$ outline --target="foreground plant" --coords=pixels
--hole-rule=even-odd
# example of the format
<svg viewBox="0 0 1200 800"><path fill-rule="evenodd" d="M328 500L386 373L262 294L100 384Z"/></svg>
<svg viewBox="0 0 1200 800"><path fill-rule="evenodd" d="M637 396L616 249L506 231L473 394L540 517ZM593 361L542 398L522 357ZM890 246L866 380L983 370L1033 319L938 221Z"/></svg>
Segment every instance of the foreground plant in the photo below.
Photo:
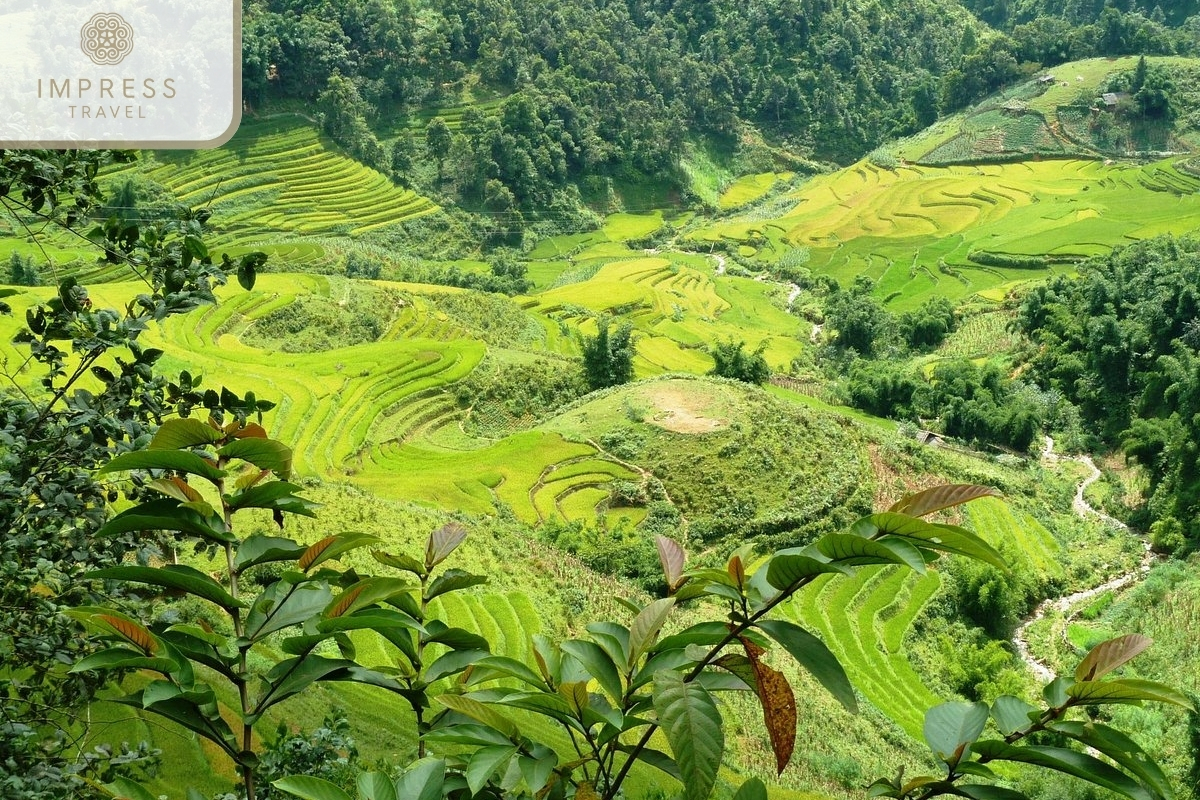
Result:
<svg viewBox="0 0 1200 800"><path fill-rule="evenodd" d="M79 608L70 613L103 633L112 646L77 662L74 672L138 669L158 674L144 688L121 697L119 701L170 719L213 743L238 766L247 798L256 799L254 729L269 710L318 681L355 681L407 696L421 715L427 682L459 672L486 652L487 643L478 636L437 623L423 626L425 604L436 595L472 584L472 577L453 570L429 580L435 567L462 541L462 530L450 527L435 533L421 568L420 599L413 598L413 582L397 578L359 576L354 570L334 567L336 560L350 551L379 543L375 537L359 533L332 534L307 547L286 537L257 534L239 538L233 518L248 509L268 509L281 527L286 514L313 516L314 505L299 495L300 487L289 482L291 451L257 424L236 420L226 424L187 418L164 422L146 450L117 456L101 472L148 471L152 477L147 486L161 496L139 504L113 518L97 534L103 537L134 531L175 531L223 556L224 570L219 579L186 565L123 565L91 572L90 578L140 584L202 600L228 619L226 631L198 621L148 626L111 608ZM357 663L351 632L372 630L414 658L415 669L393 675ZM466 658L447 655L423 670L419 658L430 641L470 655ZM269 667L252 667L254 650L282 650L286 657ZM269 565L283 568L277 578L258 578L267 588L250 594L248 580ZM235 724L227 722L217 697L236 695ZM137 788L125 781L109 788L115 796L141 797ZM217 692L216 682L232 691ZM205 494L195 487L207 483Z"/></svg>
<svg viewBox="0 0 1200 800"><path fill-rule="evenodd" d="M636 614L630 626L605 621L588 625L588 637L555 643L540 635L534 639L535 666L493 656L477 661L452 690L435 697L440 709L422 739L441 754L412 764L395 783L381 775L364 775L359 787L360 798L469 798L473 797L610 799L618 796L635 763L655 768L681 783L684 800L702 800L712 793L726 747L717 693L748 690L758 696L779 772L790 763L795 744L798 703L786 677L767 663L766 653L775 646L788 653L850 711L856 710L855 692L837 658L816 636L791 621L769 618L772 611L821 574L849 575L864 565L897 565L924 572L928 564L948 553L980 559L1003 569L1000 555L977 535L963 528L926 521L922 517L995 492L983 486L942 486L905 498L886 512L863 517L846 532L827 535L807 547L786 549L756 560L747 546L731 556L725 569L685 569L685 553L677 543L660 536L657 545L671 596L630 608ZM662 637L661 633L678 603L704 598L722 604L726 618L698 623ZM319 780L297 775L274 785L307 800L350 800L344 790ZM564 734L560 741L539 741L522 722L530 713L551 719ZM753 780L741 788L738 800L766 797L764 784ZM660 730L671 754L650 745Z"/></svg>
<svg viewBox="0 0 1200 800"><path fill-rule="evenodd" d="M921 800L943 795L955 795L984 800L1025 800L1021 792L977 780L998 781L999 777L987 764L1005 761L1027 764L1073 776L1133 800L1170 800L1175 795L1164 773L1152 758L1126 734L1086 715L1081 719L1069 719L1074 711L1112 704L1168 703L1192 710L1192 704L1184 694L1158 682L1128 678L1101 679L1136 656L1151 644L1151 640L1135 633L1108 640L1091 649L1071 676L1058 676L1043 688L1043 704L1037 707L1015 696L1001 696L993 703L945 703L927 712L923 733L935 756L947 766L945 776L918 776L905 781L902 773L894 779L879 779L869 788L869 796ZM1086 752L1040 743L1036 734L1046 732L1086 747ZM989 722L1001 738L981 738Z"/></svg>

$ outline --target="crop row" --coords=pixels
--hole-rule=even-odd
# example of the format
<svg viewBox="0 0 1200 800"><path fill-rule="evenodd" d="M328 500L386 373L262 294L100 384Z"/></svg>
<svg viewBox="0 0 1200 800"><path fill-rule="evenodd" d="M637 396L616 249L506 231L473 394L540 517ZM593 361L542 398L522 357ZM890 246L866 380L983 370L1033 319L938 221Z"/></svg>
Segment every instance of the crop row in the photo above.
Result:
<svg viewBox="0 0 1200 800"><path fill-rule="evenodd" d="M904 654L903 638L912 621L941 585L936 573L920 576L898 567L868 567L860 569L853 577L820 577L800 593L791 605L792 614L801 624L815 631L838 657L855 687L886 715L911 734L919 738L924 712L939 701L923 683Z"/></svg>

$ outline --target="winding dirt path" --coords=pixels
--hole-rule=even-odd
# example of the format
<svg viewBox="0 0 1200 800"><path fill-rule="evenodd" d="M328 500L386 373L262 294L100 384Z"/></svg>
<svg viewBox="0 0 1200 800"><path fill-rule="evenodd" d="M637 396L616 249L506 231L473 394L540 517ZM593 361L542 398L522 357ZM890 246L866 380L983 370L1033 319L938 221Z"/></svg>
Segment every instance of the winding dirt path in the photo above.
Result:
<svg viewBox="0 0 1200 800"><path fill-rule="evenodd" d="M1144 554L1137 568L1121 574L1098 586L1058 598L1050 598L1044 601L1035 609L1034 613L1017 628L1012 640L1015 649L1037 678L1042 681L1051 681L1055 676L1049 666L1031 653L1028 640L1029 628L1051 611L1067 612L1079 604L1107 592L1123 588L1135 582L1149 570L1154 558L1149 542L1143 540ZM1091 506L1084 497L1087 488L1101 477L1101 473L1090 456L1063 457L1055 453L1053 439L1046 435L1042 456L1042 461L1053 464L1063 460L1073 460L1083 464L1089 469L1089 474L1078 484L1073 502L1073 509L1082 519L1092 516L1117 529L1128 532L1128 526Z"/></svg>

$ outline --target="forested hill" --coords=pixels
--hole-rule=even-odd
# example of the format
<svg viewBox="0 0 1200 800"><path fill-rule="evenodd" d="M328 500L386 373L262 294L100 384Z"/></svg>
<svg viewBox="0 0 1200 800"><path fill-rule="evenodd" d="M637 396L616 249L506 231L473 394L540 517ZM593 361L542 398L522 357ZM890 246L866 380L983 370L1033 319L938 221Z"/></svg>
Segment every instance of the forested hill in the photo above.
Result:
<svg viewBox="0 0 1200 800"><path fill-rule="evenodd" d="M1071 24L1085 24L1103 20L1118 19L1140 8L1150 22L1180 25L1190 17L1200 14L1200 0L1161 0L1147 4L1136 0L962 0L963 4L989 24L1004 27L1056 18Z"/></svg>
<svg viewBox="0 0 1200 800"><path fill-rule="evenodd" d="M434 112L457 108L446 130L436 130L444 148L437 182L453 176L467 199L534 209L557 188L587 176L647 175L676 178L687 141L706 138L732 146L755 131L790 153L846 163L857 159L888 138L906 135L1042 67L1071 58L1139 51L1150 54L1192 51L1198 45L1178 12L1155 21L1140 12L1112 10L1100 15L1074 11L1006 35L974 17L972 9L1003 25L1055 3L1000 3L995 0L766 0L749 4L735 0L565 0L553 4L524 0L452 0L431 4L401 0L253 0L244 9L244 96L254 110L287 100L315 101L328 132L371 166L405 175L415 150L405 137L423 139ZM471 163L470 175L443 176L442 161ZM529 101L510 114L502 102L517 93ZM464 159L448 158L458 129Z"/></svg>

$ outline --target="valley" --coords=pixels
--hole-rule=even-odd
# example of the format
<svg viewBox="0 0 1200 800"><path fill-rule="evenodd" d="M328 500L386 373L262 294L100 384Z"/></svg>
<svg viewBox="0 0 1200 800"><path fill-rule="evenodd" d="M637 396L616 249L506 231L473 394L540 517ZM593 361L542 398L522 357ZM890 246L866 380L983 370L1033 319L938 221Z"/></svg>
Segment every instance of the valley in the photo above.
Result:
<svg viewBox="0 0 1200 800"><path fill-rule="evenodd" d="M677 538L699 567L722 569L737 547L799 548L911 493L942 483L981 483L1000 491L936 518L974 531L1009 563L1009 572L953 557L922 574L891 564L820 576L780 607L780 617L816 634L843 665L862 707L853 717L794 664L778 664L805 699L797 733L807 749L769 786L771 799L861 797L863 785L905 763L934 770L922 743L926 710L951 697L975 701L1034 691L1103 637L1137 629L1139 597L1171 598L1147 617L1157 637L1178 635L1195 615L1187 479L1161 475L1163 459L1187 442L1185 403L1157 377L1119 387L1132 411L1100 430L1104 365L1081 354L1152 353L1166 376L1196 373L1185 324L1194 299L1180 286L1157 346L1140 328L1117 345L1073 332L1067 285L1131 245L1161 266L1168 250L1191 270L1200 223L1200 138L1191 108L1180 108L1174 129L1129 116L1118 134L1085 101L1142 66L1129 56L1059 63L1052 83L1032 74L842 166L776 154L750 169L698 136L679 162L686 186L612 177L549 211L455 195L440 174L468 145L425 160L408 176L384 173L289 100L249 116L228 146L205 152L150 151L101 172L111 218L148 227L168 218L175 203L206 211L210 255L268 257L252 286L218 286L215 300L147 327L140 345L164 351L154 368L174 381L271 400L263 431L291 448L292 478L322 504L317 518L290 522L289 535L308 545L338 528L367 532L395 551L420 547L430 529L454 520L472 531L457 559L490 582L435 602L437 617L490 641L497 653L536 669L533 636L581 635L597 619L629 619L623 600L644 604L665 591L655 535ZM146 288L124 264L99 262L87 240L12 209L0 219L0 257L10 259L12 280L0 326L0 357L15 392L38 391L17 333L66 278L83 284L94 307L122 308ZM362 763L409 759L418 739L408 706L357 685L322 686L263 718L268 740L345 717ZM210 767L218 753L141 713L98 702L83 749L117 736L163 749L163 772L148 785L166 794L186 780L210 796L235 789L236 773ZM469 102L428 104L418 115L377 125L378 147L401 149L436 118L457 138L520 113L518 102L463 93ZM722 704L731 733L717 791L727 797L749 775L776 775L757 703L735 697ZM1182 710L1113 712L1161 745L1171 780L1183 785L1196 767L1182 738L1193 722ZM1013 415L1028 408L1027 432L951 426L966 413L951 399L925 397L959 384ZM632 381L595 387L584 366L592 348L625 330ZM626 797L669 797L677 785L642 765L631 772ZM1011 771L1002 778L1030 796L1076 797L1080 784L1048 783ZM1193 100L1200 60L1173 55L1147 59L1152 70L1172 70ZM357 632L347 639L361 658L398 670L396 649ZM765 365L761 381L721 372L724 346ZM568 740L556 726L528 713L521 722L565 752ZM202 548L176 556L203 572L219 573L223 562ZM1170 660L1155 655L1138 676L1170 681ZM1113 311L1097 299L1094 314L1129 320L1146 310ZM99 395L107 380L94 368L79 386ZM691 606L667 627L674 632L702 618ZM1164 651L1193 665L1197 655L1172 642ZM1164 554L1152 563L1148 551L1119 516ZM921 326L941 314L949 320L927 337ZM864 344L847 344L857 325L870 329ZM122 364L108 355L97 363L110 374ZM1047 449L1014 445L1026 433ZM264 511L253 530L274 530Z"/></svg>

